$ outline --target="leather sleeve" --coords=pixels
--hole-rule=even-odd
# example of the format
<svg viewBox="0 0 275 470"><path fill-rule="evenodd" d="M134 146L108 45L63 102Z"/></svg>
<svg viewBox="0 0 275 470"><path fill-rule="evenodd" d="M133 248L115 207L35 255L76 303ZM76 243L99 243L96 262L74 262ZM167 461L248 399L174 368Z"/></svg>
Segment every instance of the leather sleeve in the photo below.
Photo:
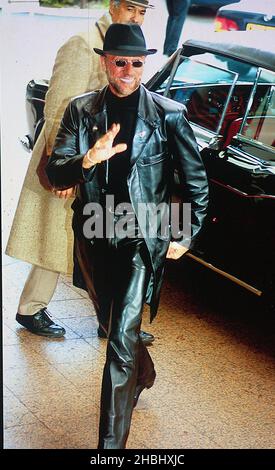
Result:
<svg viewBox="0 0 275 470"><path fill-rule="evenodd" d="M173 119L171 136L169 140L169 143L174 160L179 173L182 200L186 203L191 203L191 238L182 236L177 242L191 249L195 240L203 224L207 211L208 203L208 181L205 168L199 152L195 137L192 129L188 121L185 116L184 109L178 115L177 119Z"/></svg>
<svg viewBox="0 0 275 470"><path fill-rule="evenodd" d="M95 167L93 167L89 173L83 171L82 163L84 155L79 153L79 115L73 101L67 106L55 141L55 143L52 154L48 161L46 168L46 172L50 182L54 188L62 190L90 180L91 174Z"/></svg>

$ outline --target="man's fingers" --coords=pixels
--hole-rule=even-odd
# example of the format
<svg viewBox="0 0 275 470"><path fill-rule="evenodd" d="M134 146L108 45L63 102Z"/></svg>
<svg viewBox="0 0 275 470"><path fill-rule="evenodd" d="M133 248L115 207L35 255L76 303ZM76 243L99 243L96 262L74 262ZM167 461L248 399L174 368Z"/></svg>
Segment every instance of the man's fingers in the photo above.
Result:
<svg viewBox="0 0 275 470"><path fill-rule="evenodd" d="M74 187L63 190L58 190L52 189L52 193L55 194L56 197L61 198L67 199L73 196L74 194Z"/></svg>
<svg viewBox="0 0 275 470"><path fill-rule="evenodd" d="M60 198L64 198L65 197L64 192L65 191L54 190L56 191L53 191L56 197Z"/></svg>
<svg viewBox="0 0 275 470"><path fill-rule="evenodd" d="M120 124L112 124L111 128L106 132L106 134L101 137L98 141L96 145L103 145L107 143L112 144L113 141L120 130Z"/></svg>
<svg viewBox="0 0 275 470"><path fill-rule="evenodd" d="M112 124L111 128L107 132L105 135L98 139L94 146L90 149L84 157L83 164L84 168L89 168L94 164L100 163L109 159L116 154L123 152L127 149L127 145L123 143L118 144L113 147L113 142L120 129L120 124Z"/></svg>
<svg viewBox="0 0 275 470"><path fill-rule="evenodd" d="M67 196L67 191L65 190L63 191L57 191L56 195L60 198L64 198L64 200Z"/></svg>
<svg viewBox="0 0 275 470"><path fill-rule="evenodd" d="M118 153L124 152L127 148L127 144L123 144L124 143L120 144L115 145L117 146L112 147L110 154L111 155L107 158L111 158L114 155Z"/></svg>
<svg viewBox="0 0 275 470"><path fill-rule="evenodd" d="M119 124L114 123L114 125L113 123L109 131L107 132L111 132L113 136L113 140L119 132L120 130L120 124L118 123Z"/></svg>

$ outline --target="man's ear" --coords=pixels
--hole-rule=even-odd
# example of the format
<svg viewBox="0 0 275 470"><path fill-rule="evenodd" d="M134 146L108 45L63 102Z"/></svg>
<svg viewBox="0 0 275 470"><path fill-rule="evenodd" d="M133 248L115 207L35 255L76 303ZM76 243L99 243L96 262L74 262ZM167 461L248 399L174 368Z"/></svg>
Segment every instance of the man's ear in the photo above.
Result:
<svg viewBox="0 0 275 470"><path fill-rule="evenodd" d="M113 13L114 7L113 0L110 0L109 5L109 12L112 18L113 15Z"/></svg>
<svg viewBox="0 0 275 470"><path fill-rule="evenodd" d="M104 56L100 56L100 58L101 66L104 72L106 72L106 71L105 57Z"/></svg>

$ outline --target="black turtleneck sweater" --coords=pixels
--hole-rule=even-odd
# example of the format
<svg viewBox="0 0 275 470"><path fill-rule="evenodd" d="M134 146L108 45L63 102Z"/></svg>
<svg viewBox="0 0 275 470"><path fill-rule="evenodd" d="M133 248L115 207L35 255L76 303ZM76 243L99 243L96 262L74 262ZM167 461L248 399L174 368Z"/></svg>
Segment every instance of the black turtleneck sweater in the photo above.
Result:
<svg viewBox="0 0 275 470"><path fill-rule="evenodd" d="M120 131L114 140L114 145L121 143L126 143L127 147L126 151L114 155L108 162L108 171L107 194L114 195L115 207L119 204L125 202L130 202L129 193L127 183L127 179L130 169L130 159L132 148L132 144L135 131L136 121L140 92L139 88L130 95L123 98L118 97L111 92L108 87L106 94L106 100L108 124L108 130L114 122L120 124Z"/></svg>

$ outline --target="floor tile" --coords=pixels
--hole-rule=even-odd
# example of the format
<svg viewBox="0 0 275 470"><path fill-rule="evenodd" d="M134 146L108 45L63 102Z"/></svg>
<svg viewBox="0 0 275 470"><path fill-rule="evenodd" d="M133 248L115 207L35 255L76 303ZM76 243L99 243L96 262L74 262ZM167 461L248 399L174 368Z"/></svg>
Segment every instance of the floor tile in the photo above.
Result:
<svg viewBox="0 0 275 470"><path fill-rule="evenodd" d="M81 338L77 339L73 339L60 341L50 342L49 341L41 343L33 344L33 347L38 354L44 357L46 361L52 364L63 363L71 363L83 361L92 361L98 354L96 350L93 346L89 344Z"/></svg>
<svg viewBox="0 0 275 470"><path fill-rule="evenodd" d="M15 426L19 426L37 422L37 418L29 411L27 407L20 402L19 399L14 396L8 396L10 397L5 397L4 402L4 428L6 429Z"/></svg>
<svg viewBox="0 0 275 470"><path fill-rule="evenodd" d="M3 345L7 346L8 345L15 345L19 343L20 341L20 337L5 324L3 324Z"/></svg>
<svg viewBox="0 0 275 470"><path fill-rule="evenodd" d="M76 332L79 336L84 338L93 337L97 336L98 323L95 317L80 317L78 318L67 318L63 319L63 322L65 326L65 329L67 325L72 331Z"/></svg>
<svg viewBox="0 0 275 470"><path fill-rule="evenodd" d="M27 369L31 370L34 364L37 366L42 366L48 362L45 358L34 350L32 345L28 343L21 342L17 344L5 346L3 352L3 361L4 369Z"/></svg>
<svg viewBox="0 0 275 470"><path fill-rule="evenodd" d="M71 449L97 449L98 439L99 409L93 409L93 411L87 416L76 419L78 420L73 420L63 421L60 423L58 435L59 437L58 448Z"/></svg>
<svg viewBox="0 0 275 470"><path fill-rule="evenodd" d="M63 376L53 365L44 362L44 365L34 367L31 373L26 373L26 368L7 368L4 372L3 380L5 385L19 398L23 397L25 394L34 393L46 394L51 391L58 391L60 388L71 387L71 381Z"/></svg>
<svg viewBox="0 0 275 470"><path fill-rule="evenodd" d="M49 390L47 394L33 393L26 393L21 398L22 402L39 420L42 423L54 432L59 432L62 427L60 423L68 421L76 421L82 417L90 416L98 406L92 396L89 397L84 394L71 383L70 387L61 387L57 390L53 391Z"/></svg>
<svg viewBox="0 0 275 470"><path fill-rule="evenodd" d="M5 431L4 442L4 449L56 449L59 441L55 435L51 433L49 429L38 420L34 423L20 426L11 427Z"/></svg>
<svg viewBox="0 0 275 470"><path fill-rule="evenodd" d="M79 296L77 299L69 299L56 301L52 301L49 305L49 309L51 313L56 319L75 318L81 317L88 316L88 317L95 316L95 312L90 300L85 299Z"/></svg>

